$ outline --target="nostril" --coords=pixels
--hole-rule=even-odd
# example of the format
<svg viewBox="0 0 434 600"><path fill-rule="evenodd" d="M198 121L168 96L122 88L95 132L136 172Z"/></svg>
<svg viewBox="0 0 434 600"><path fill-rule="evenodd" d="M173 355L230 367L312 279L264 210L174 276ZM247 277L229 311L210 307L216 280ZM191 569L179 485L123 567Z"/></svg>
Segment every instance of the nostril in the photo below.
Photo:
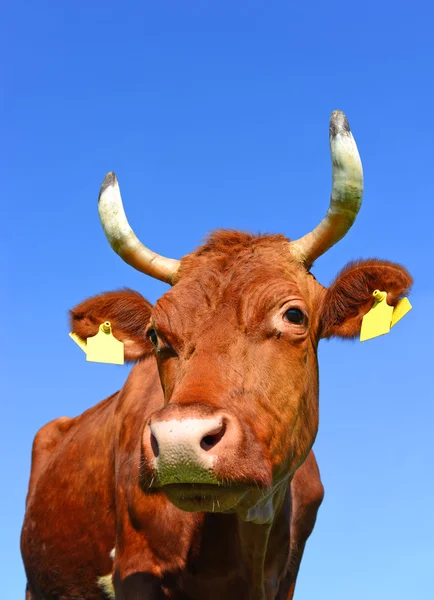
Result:
<svg viewBox="0 0 434 600"><path fill-rule="evenodd" d="M208 451L217 445L220 440L221 440L225 433L226 427L224 423L216 428L212 431L211 431L201 439L200 445L203 450Z"/></svg>
<svg viewBox="0 0 434 600"><path fill-rule="evenodd" d="M159 455L159 448L157 440L153 433L151 431L150 438L150 442L153 453L156 459Z"/></svg>

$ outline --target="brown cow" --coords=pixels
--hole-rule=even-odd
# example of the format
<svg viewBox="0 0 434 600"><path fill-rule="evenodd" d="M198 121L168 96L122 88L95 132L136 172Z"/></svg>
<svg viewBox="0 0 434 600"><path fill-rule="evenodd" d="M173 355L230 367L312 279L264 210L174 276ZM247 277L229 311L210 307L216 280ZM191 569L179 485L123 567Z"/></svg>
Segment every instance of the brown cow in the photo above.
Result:
<svg viewBox="0 0 434 600"><path fill-rule="evenodd" d="M357 150L343 113L335 112L331 121L331 145L333 165L333 190L328 214L314 231L295 243L280 235L257 236L221 230L211 235L204 245L178 262L155 254L140 243L127 223L114 174L106 176L100 196L100 215L110 244L127 262L146 273L175 285L152 307L139 293L128 290L103 294L87 300L71 311L72 329L82 339L95 335L101 322L111 321L115 337L125 344L125 359L136 363L122 390L74 419L60 418L41 428L34 440L31 477L21 543L30 597L34 600L172 599L177 600L291 600L304 547L314 525L323 490L312 448L318 428L318 388L317 345L320 339L335 336L350 338L359 333L363 315L374 305L373 290L387 290L387 302L392 306L410 289L411 277L403 267L386 261L372 260L350 263L327 290L308 272L312 261L342 237L354 221L362 196L362 172Z"/></svg>

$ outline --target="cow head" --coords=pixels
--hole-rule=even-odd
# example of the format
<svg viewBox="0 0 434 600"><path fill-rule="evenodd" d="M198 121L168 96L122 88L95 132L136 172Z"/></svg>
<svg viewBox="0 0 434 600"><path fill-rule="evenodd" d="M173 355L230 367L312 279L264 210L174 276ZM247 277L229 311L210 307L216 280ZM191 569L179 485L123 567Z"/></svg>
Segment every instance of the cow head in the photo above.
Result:
<svg viewBox="0 0 434 600"><path fill-rule="evenodd" d="M140 483L144 491L162 490L172 502L184 510L219 511L235 510L252 519L258 505L266 506L273 494L306 458L318 429L318 385L317 346L320 339L336 336L353 338L360 330L362 317L372 306L374 289L388 290L388 303L394 306L411 285L411 278L404 268L386 261L372 260L349 263L328 290L318 283L309 270L313 260L339 240L352 225L361 203L363 180L358 153L343 112L332 114L330 133L333 168L333 189L328 213L315 230L294 243L280 235L255 236L231 231L217 231L201 247L178 262L155 254L140 243L126 221L115 176L107 175L100 194L100 214L107 237L113 247L131 266L174 285L152 308L140 295L130 291L110 293L87 301L72 311L74 331L85 338L102 321L111 320L114 334L125 343L126 359L134 360L153 354L157 361L165 402L143 425Z"/></svg>

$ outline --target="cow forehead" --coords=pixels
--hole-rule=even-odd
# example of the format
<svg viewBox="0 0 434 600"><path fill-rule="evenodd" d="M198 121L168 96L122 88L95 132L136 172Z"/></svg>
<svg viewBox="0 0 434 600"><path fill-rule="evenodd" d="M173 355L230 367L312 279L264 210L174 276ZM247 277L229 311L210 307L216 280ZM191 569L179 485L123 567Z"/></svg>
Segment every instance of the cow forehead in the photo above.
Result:
<svg viewBox="0 0 434 600"><path fill-rule="evenodd" d="M289 250L288 240L281 235L259 236L237 232L219 231L212 234L205 245L183 259L175 285L157 302L152 312L152 323L163 332L177 334L185 339L191 337L195 328L205 329L218 318L220 330L233 326L246 326L251 322L260 323L273 310L287 300L294 299L302 303L301 308L311 311L318 301L318 292L323 289L298 261L293 258Z"/></svg>
<svg viewBox="0 0 434 600"><path fill-rule="evenodd" d="M184 328L186 324L197 324L206 320L211 316L224 315L240 324L254 320L259 321L266 317L270 311L277 310L288 301L293 300L309 313L316 305L323 289L310 274L298 267L276 265L265 265L257 262L249 265L239 262L230 274L220 273L213 269L206 271L202 269L182 279L157 302L153 310L153 319L155 324L170 329Z"/></svg>
<svg viewBox="0 0 434 600"><path fill-rule="evenodd" d="M255 277L253 272L248 279L239 280L235 277L229 282L217 282L208 288L201 279L181 283L171 290L158 301L153 312L153 318L157 322L170 320L173 327L178 322L202 322L212 315L215 317L220 314L240 322L259 319L270 311L279 308L286 300L295 299L301 302L304 306L309 304L309 295L307 291L307 286L293 278L286 279L269 271L265 277Z"/></svg>

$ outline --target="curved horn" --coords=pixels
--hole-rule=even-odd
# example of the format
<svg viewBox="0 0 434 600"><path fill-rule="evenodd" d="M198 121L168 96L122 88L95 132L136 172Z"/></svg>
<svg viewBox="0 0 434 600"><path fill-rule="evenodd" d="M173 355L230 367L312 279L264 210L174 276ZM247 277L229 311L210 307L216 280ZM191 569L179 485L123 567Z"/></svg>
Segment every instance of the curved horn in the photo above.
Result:
<svg viewBox="0 0 434 600"><path fill-rule="evenodd" d="M157 279L171 284L173 276L178 271L180 261L164 257L152 251L142 244L131 228L126 217L116 176L113 172L109 172L104 179L100 191L98 205L100 219L106 236L111 246L124 261L136 269Z"/></svg>
<svg viewBox="0 0 434 600"><path fill-rule="evenodd" d="M330 120L330 147L332 163L332 190L329 208L326 215L315 229L301 238L290 243L291 251L296 257L308 267L320 256L341 239L346 234L353 224L361 206L363 191L363 172L360 157L345 114L337 110L332 113Z"/></svg>

